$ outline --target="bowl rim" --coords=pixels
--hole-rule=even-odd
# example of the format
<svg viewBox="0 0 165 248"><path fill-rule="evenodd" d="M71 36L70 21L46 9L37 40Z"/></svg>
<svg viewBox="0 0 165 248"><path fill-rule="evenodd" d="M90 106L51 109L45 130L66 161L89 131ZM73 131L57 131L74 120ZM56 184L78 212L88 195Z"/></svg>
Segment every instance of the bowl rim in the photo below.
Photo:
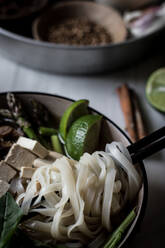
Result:
<svg viewBox="0 0 165 248"><path fill-rule="evenodd" d="M146 170L144 166L144 165L143 161L140 161L141 168L143 175L143 186L144 190L143 195L143 199L139 215L134 226L131 231L129 235L125 241L122 245L122 246L128 244L128 243L137 231L139 231L140 227L141 224L144 218L147 206L148 196L148 182ZM70 101L70 102L74 102L75 101L74 99L63 96L56 94L47 93L43 92L29 91L3 91L5 92L0 92L0 96L4 96L8 93L13 93L19 95L23 94L26 95L30 94L32 95L49 96L47 97L57 98ZM89 106L89 109L100 115L102 115L104 119L111 123L128 141L131 145L133 143L125 132L114 122L105 115L93 108Z"/></svg>
<svg viewBox="0 0 165 248"><path fill-rule="evenodd" d="M81 50L85 51L92 50L98 50L110 48L117 48L123 46L131 45L137 42L139 42L151 37L152 37L158 34L162 31L165 30L165 27L160 27L155 31L152 32L148 34L144 34L143 36L139 37L134 37L130 39L120 42L116 43L110 43L110 44L91 46L93 45L79 45L81 46L62 44L57 44L49 42L37 40L32 38L26 37L22 35L9 31L4 28L0 27L0 35L7 37L16 41L25 43L26 44L37 46L50 49L56 49L71 50L75 51L76 50L80 51Z"/></svg>

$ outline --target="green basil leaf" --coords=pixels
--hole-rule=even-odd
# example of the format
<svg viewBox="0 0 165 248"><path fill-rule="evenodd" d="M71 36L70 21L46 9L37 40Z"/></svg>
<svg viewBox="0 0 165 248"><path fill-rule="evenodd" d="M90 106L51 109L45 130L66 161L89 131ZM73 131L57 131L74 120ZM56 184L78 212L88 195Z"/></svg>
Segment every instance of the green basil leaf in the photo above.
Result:
<svg viewBox="0 0 165 248"><path fill-rule="evenodd" d="M10 241L13 236L18 225L23 215L22 211L16 203L11 194L7 192L0 200L0 248L7 248L9 245Z"/></svg>
<svg viewBox="0 0 165 248"><path fill-rule="evenodd" d="M4 220L5 212L6 199L6 195L4 195L0 200L0 235L2 233Z"/></svg>

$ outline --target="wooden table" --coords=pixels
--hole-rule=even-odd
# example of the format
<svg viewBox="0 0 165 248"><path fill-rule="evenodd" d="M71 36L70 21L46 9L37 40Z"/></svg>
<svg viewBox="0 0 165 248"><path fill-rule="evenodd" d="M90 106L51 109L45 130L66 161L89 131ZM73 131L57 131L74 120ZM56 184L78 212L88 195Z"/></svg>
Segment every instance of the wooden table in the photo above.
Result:
<svg viewBox="0 0 165 248"><path fill-rule="evenodd" d="M48 74L44 72L35 71L9 61L1 57L0 58L0 91L34 91L45 92L64 96L75 99L86 98L90 100L90 105L110 118L124 129L124 122L120 107L118 98L116 93L116 89L121 83L126 82L136 91L139 97L145 118L146 124L148 128L148 133L161 127L165 124L165 115L158 112L149 105L145 97L145 87L147 78L153 70L165 65L165 56L162 54L157 54L150 58L139 64L133 65L132 68L127 69L107 75L93 76L67 76ZM130 245L131 248L161 248L165 247L165 152L163 151L145 161L145 167L147 171L149 186L149 192L148 205L146 213L141 229Z"/></svg>

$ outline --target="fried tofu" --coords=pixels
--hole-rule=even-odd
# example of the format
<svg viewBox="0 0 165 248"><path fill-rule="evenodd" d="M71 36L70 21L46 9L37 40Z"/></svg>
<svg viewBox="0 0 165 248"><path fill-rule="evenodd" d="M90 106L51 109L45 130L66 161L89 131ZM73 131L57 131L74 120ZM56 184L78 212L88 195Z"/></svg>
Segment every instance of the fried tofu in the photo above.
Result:
<svg viewBox="0 0 165 248"><path fill-rule="evenodd" d="M6 193L9 189L10 185L6 182L2 180L0 180L0 199L5 193L6 195Z"/></svg>
<svg viewBox="0 0 165 248"><path fill-rule="evenodd" d="M20 173L20 177L22 178L31 179L36 169L35 168L27 167L21 167Z"/></svg>
<svg viewBox="0 0 165 248"><path fill-rule="evenodd" d="M49 157L56 160L57 159L61 158L65 155L55 152L56 151L49 151Z"/></svg>
<svg viewBox="0 0 165 248"><path fill-rule="evenodd" d="M18 170L22 169L20 168L23 167L32 167L33 163L36 158L36 156L26 149L22 148L21 146L17 144L13 144L8 153L6 157L5 162L15 169Z"/></svg>
<svg viewBox="0 0 165 248"><path fill-rule="evenodd" d="M20 137L17 142L17 144L33 153L40 158L42 158L42 159L46 157L48 154L48 150L38 142L39 141L34 140L24 137Z"/></svg>
<svg viewBox="0 0 165 248"><path fill-rule="evenodd" d="M12 168L4 161L1 161L0 164L0 180L7 181L5 182L10 182L11 179L15 177L13 176L15 176L17 172Z"/></svg>
<svg viewBox="0 0 165 248"><path fill-rule="evenodd" d="M33 165L35 168L38 168L43 166L47 166L51 165L53 161L44 159L36 158L38 159L34 160Z"/></svg>

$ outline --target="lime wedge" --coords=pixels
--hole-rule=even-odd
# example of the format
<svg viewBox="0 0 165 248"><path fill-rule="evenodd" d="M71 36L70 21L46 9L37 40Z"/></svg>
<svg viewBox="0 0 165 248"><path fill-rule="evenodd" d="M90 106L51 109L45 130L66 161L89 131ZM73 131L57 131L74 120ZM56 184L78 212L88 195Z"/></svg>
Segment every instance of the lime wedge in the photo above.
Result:
<svg viewBox="0 0 165 248"><path fill-rule="evenodd" d="M102 116L98 115L85 115L76 120L72 125L69 130L66 140L66 150L69 156L78 161L83 154L85 152L91 153L97 148L99 139L101 123Z"/></svg>
<svg viewBox="0 0 165 248"><path fill-rule="evenodd" d="M88 114L88 105L89 101L84 99L80 100L79 100L73 103L67 108L62 117L60 123L59 130L61 138L65 141L66 140L67 132L72 123L77 119L82 116Z"/></svg>
<svg viewBox="0 0 165 248"><path fill-rule="evenodd" d="M151 74L151 75L148 80L146 88L146 95L148 100L151 105L161 111L165 112L165 68L160 68L162 69L157 70Z"/></svg>

